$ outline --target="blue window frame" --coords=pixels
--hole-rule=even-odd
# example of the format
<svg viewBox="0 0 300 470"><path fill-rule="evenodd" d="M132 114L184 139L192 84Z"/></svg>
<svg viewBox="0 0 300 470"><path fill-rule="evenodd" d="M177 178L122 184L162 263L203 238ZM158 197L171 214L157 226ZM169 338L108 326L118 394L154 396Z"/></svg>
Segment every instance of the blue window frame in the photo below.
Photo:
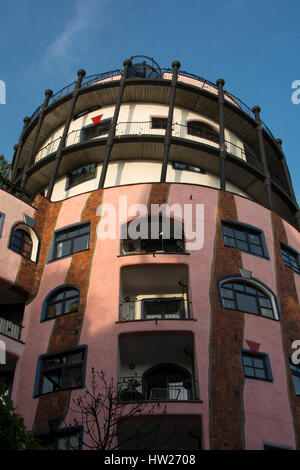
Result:
<svg viewBox="0 0 300 470"><path fill-rule="evenodd" d="M225 246L233 248L237 248L244 252L257 256L262 257L269 259L268 249L266 244L264 234L262 230L247 224L223 220L221 223L222 227L223 242Z"/></svg>
<svg viewBox="0 0 300 470"><path fill-rule="evenodd" d="M285 265L292 269L292 270L298 274L300 274L300 255L296 250L289 246L284 244L285 243L280 243L281 253Z"/></svg>
<svg viewBox="0 0 300 470"><path fill-rule="evenodd" d="M272 372L269 357L266 353L254 353L251 351L246 350L242 350L241 355L244 376L247 378L266 381L273 382Z"/></svg>
<svg viewBox="0 0 300 470"><path fill-rule="evenodd" d="M5 214L1 212L0 213L0 238L2 237L3 225L4 227Z"/></svg>
<svg viewBox="0 0 300 470"><path fill-rule="evenodd" d="M300 395L300 364L293 364L293 363L290 357L289 359L290 363L290 368L295 391L296 395Z"/></svg>
<svg viewBox="0 0 300 470"><path fill-rule="evenodd" d="M66 390L79 389L85 387L85 377L87 353L87 346L81 346L71 350L59 353L41 355L38 360L36 379L34 391L34 397L62 390Z"/></svg>
<svg viewBox="0 0 300 470"><path fill-rule="evenodd" d="M66 228L61 229L55 232L54 235L48 261L52 261L66 257L78 252L89 249L90 237L90 222L72 225Z"/></svg>
<svg viewBox="0 0 300 470"><path fill-rule="evenodd" d="M79 311L80 297L80 293L77 287L73 286L63 285L55 289L47 295L43 303L41 322L42 321L50 320L66 314L77 312Z"/></svg>

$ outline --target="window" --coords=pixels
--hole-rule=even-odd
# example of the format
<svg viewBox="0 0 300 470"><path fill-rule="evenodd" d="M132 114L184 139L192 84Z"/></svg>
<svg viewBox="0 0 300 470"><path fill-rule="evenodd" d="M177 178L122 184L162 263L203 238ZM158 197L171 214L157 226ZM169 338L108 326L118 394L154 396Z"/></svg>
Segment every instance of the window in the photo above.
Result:
<svg viewBox="0 0 300 470"><path fill-rule="evenodd" d="M222 282L221 286L221 292L223 308L237 310L262 316L273 319L275 318L273 306L270 296L258 288L252 283L247 283L239 281Z"/></svg>
<svg viewBox="0 0 300 470"><path fill-rule="evenodd" d="M206 123L199 121L189 121L187 124L187 133L190 135L206 139L212 141L216 143L219 143L219 134L213 127Z"/></svg>
<svg viewBox="0 0 300 470"><path fill-rule="evenodd" d="M82 129L81 138L81 142L83 142L89 140L93 138L98 137L105 135L109 133L111 127L112 119L110 118L108 119L101 120L101 122L97 125L93 125L87 126Z"/></svg>
<svg viewBox="0 0 300 470"><path fill-rule="evenodd" d="M95 163L88 165L85 166L74 170L67 175L66 187L66 191L67 190L85 181L95 178L96 174L97 165L98 164Z"/></svg>
<svg viewBox="0 0 300 470"><path fill-rule="evenodd" d="M190 165L177 162L173 162L172 165L172 166L175 170L186 171L194 172L204 174L206 174L206 170L201 169L198 167Z"/></svg>
<svg viewBox="0 0 300 470"><path fill-rule="evenodd" d="M164 117L152 117L151 121L151 125L152 129L166 129L167 127L167 123L168 119Z"/></svg>
<svg viewBox="0 0 300 470"><path fill-rule="evenodd" d="M295 391L296 395L300 395L300 364L297 365L292 362L291 357L290 360L290 367Z"/></svg>
<svg viewBox="0 0 300 470"><path fill-rule="evenodd" d="M89 223L81 225L69 229L60 231L55 233L54 238L54 251L53 258L56 259L71 255L74 253L88 249L89 249L90 231L90 224Z"/></svg>
<svg viewBox="0 0 300 470"><path fill-rule="evenodd" d="M233 248L237 248L247 253L254 255L268 258L268 254L267 247L265 242L263 233L261 230L250 227L244 224L228 222L222 221L222 229L223 239L224 245Z"/></svg>
<svg viewBox="0 0 300 470"><path fill-rule="evenodd" d="M272 373L271 371L269 359L267 354L261 353L254 353L247 351L242 351L242 361L244 376L247 378L257 379L258 380L273 381Z"/></svg>
<svg viewBox="0 0 300 470"><path fill-rule="evenodd" d="M77 312L79 308L80 295L78 289L70 287L65 287L55 290L53 294L46 298L45 303L46 303L44 311L42 318L44 320L55 318L62 315L70 313Z"/></svg>
<svg viewBox="0 0 300 470"><path fill-rule="evenodd" d="M4 213L0 212L0 239L2 236L2 232L4 223L5 215Z"/></svg>
<svg viewBox="0 0 300 470"><path fill-rule="evenodd" d="M68 430L61 430L54 433L49 434L36 437L40 444L43 450L80 450L81 448L82 436L81 438L82 433L82 429L73 429Z"/></svg>
<svg viewBox="0 0 300 470"><path fill-rule="evenodd" d="M145 299L142 301L143 315L143 319L156 319L154 318L163 319L182 318L185 316L183 299L177 298L164 298L162 299L153 298L149 299Z"/></svg>
<svg viewBox="0 0 300 470"><path fill-rule="evenodd" d="M61 390L81 388L84 386L84 367L86 356L86 348L79 348L70 352L40 356L38 366L37 382L35 392L35 396L58 391Z"/></svg>
<svg viewBox="0 0 300 470"><path fill-rule="evenodd" d="M32 241L30 236L25 230L21 228L18 228L13 231L13 235L10 244L10 248L17 253L27 258L31 259L32 249Z"/></svg>
<svg viewBox="0 0 300 470"><path fill-rule="evenodd" d="M282 243L280 244L281 248L281 252L283 260L286 266L287 266L297 273L300 274L300 263L299 254L297 251L290 247Z"/></svg>

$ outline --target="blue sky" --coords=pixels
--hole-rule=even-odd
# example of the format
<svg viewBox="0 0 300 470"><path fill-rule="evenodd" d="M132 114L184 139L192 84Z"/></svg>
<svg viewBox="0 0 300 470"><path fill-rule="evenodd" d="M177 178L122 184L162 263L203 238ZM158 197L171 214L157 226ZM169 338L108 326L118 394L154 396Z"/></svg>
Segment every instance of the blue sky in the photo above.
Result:
<svg viewBox="0 0 300 470"><path fill-rule="evenodd" d="M47 2L36 0L0 0L1 29L0 36L0 79L6 83L6 104L0 104L0 151L10 160L13 154L13 148L23 127L23 116L31 115L44 99L44 90L50 88L57 91L77 78L76 71L83 67L89 75L121 67L124 59L140 54L152 57L163 67L169 67L173 60L180 60L183 70L202 76L214 82L219 76L225 79L225 89L238 97L251 107L257 104L262 108L261 117L275 136L281 138L298 200L300 203L300 165L298 154L300 147L300 105L291 104L292 82L300 79L299 45L300 41L300 0L263 0L216 0L210 2L201 0L79 0L54 0Z"/></svg>

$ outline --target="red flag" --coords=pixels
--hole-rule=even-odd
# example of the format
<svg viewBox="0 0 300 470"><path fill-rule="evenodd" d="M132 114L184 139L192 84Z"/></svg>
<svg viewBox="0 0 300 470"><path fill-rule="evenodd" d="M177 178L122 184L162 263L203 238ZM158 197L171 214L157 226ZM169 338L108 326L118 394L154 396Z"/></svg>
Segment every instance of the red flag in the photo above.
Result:
<svg viewBox="0 0 300 470"><path fill-rule="evenodd" d="M101 119L103 115L103 114L96 116L91 118L95 126L99 124Z"/></svg>

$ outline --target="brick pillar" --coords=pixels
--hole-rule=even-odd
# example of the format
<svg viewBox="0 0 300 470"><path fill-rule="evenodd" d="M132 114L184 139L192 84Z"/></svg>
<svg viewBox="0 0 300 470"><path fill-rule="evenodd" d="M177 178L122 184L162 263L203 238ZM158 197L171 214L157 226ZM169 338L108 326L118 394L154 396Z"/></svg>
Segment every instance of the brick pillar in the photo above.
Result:
<svg viewBox="0 0 300 470"><path fill-rule="evenodd" d="M244 429L243 398L243 389L244 379L241 365L240 352L243 346L244 314L238 311L221 308L219 301L218 280L227 274L240 275L239 268L242 268L241 252L236 248L225 247L222 240L221 219L236 221L237 217L234 195L220 190L219 199L219 206L216 235L211 290L211 307L212 305L210 348L210 428L211 450L234 450L243 449L244 445L243 433Z"/></svg>

